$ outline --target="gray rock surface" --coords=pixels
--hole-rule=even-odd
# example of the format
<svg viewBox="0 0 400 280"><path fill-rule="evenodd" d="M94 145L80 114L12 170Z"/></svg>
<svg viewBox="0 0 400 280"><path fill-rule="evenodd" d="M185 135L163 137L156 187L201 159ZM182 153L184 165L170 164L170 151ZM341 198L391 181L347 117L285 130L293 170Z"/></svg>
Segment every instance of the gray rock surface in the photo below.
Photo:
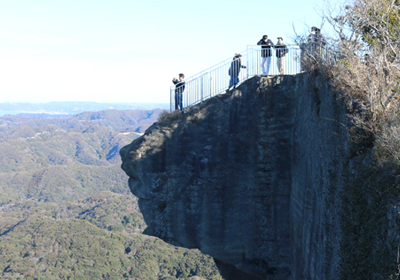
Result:
<svg viewBox="0 0 400 280"><path fill-rule="evenodd" d="M213 257L226 279L329 279L337 275L339 241L338 236L339 227L337 194L343 185L339 178L344 169L344 159L348 153L347 132L343 124L347 122L345 105L321 78L302 74L294 76L277 76L271 79L259 77L252 78L233 91L215 97L191 109L182 116L171 115L171 119L153 124L144 135L119 151L123 161L122 167L129 177L129 185L132 193L139 197L139 205L148 226L145 232L171 243L189 248L197 248Z"/></svg>

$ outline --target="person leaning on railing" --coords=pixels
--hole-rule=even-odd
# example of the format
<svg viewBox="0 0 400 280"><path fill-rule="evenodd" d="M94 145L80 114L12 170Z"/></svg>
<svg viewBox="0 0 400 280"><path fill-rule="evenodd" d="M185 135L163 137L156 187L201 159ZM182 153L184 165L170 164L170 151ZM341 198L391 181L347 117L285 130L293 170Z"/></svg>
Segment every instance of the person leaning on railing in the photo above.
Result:
<svg viewBox="0 0 400 280"><path fill-rule="evenodd" d="M229 88L233 87L231 86L236 86L239 82L239 77L238 79L239 73L241 68L246 68L246 66L242 65L241 64L241 58L240 60L241 54L236 53L234 57L228 72L229 76L230 74L230 79Z"/></svg>
<svg viewBox="0 0 400 280"><path fill-rule="evenodd" d="M289 51L287 47L283 42L283 41L282 37L278 37L278 42L275 46L277 61L277 66L280 74L283 75L285 74L285 56Z"/></svg>
<svg viewBox="0 0 400 280"><path fill-rule="evenodd" d="M183 92L185 88L184 74L180 73L179 76L179 80L175 78L174 77L172 81L175 85L175 110L178 110L179 108L177 107L180 107L180 110L182 113L183 115Z"/></svg>
<svg viewBox="0 0 400 280"><path fill-rule="evenodd" d="M260 65L262 69L263 75L268 75L271 61L272 52L271 47L275 47L274 46L273 42L269 39L267 35L263 35L262 39L256 44L262 46L261 55L262 58L261 63ZM266 70L265 67L265 62L266 64Z"/></svg>

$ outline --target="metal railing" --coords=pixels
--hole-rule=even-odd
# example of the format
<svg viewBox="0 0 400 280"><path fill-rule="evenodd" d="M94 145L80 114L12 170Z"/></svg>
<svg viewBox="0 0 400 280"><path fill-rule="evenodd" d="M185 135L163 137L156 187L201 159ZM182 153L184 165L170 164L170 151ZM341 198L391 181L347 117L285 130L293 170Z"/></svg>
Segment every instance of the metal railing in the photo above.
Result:
<svg viewBox="0 0 400 280"><path fill-rule="evenodd" d="M270 48L270 64L268 73L263 73L261 63L263 60L262 54L265 49L261 49L261 46L256 45L252 45L247 47L248 78L259 75L293 75L297 74L301 72L301 67L300 63L301 59L301 51L299 46L295 45L287 45L287 53L283 55L283 62L282 60L283 68L283 72L281 73L278 68L278 61L277 52L284 51L284 49L280 49ZM265 59L264 66L265 71L268 63L268 59Z"/></svg>
<svg viewBox="0 0 400 280"><path fill-rule="evenodd" d="M238 59L229 58L203 71L184 80L184 85L178 86L173 85L170 89L170 111L175 111L175 92L181 93L183 89L182 95L183 101L183 108L195 105L213 96L226 92L231 84L231 78L237 76L238 80L234 80L233 84L237 85L254 76L261 75L293 75L301 72L301 54L300 47L296 45L287 45L287 52L282 59L277 58L277 51L281 51L284 49L279 49L271 48L270 58L262 58L263 49L258 45L249 45L246 50L240 53L240 64ZM281 73L278 68L278 59L282 62L283 68ZM269 64L269 69L268 73L263 73L261 63L264 62L264 72Z"/></svg>

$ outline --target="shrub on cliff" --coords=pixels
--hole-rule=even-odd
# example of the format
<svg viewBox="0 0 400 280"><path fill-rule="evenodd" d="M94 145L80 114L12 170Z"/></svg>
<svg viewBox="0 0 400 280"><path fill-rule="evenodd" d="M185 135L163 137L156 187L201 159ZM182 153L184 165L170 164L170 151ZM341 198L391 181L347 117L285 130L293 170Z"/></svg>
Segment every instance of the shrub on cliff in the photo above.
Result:
<svg viewBox="0 0 400 280"><path fill-rule="evenodd" d="M340 93L348 107L352 124L350 128L353 149L350 157L361 154L365 156L352 159L349 173L344 176L346 186L341 190L340 225L340 256L339 279L399 279L400 272L398 247L399 241L399 214L396 210L399 204L400 120L400 0L354 0L339 11L334 13L328 9L326 18L333 28L334 33L319 56L313 56L306 53L307 60L305 65L307 71L321 73L330 83L334 90ZM299 36L299 42L308 43Z"/></svg>
<svg viewBox="0 0 400 280"><path fill-rule="evenodd" d="M169 123L174 120L178 119L181 114L179 111L175 111L170 113L168 111L164 110L165 111L162 111L158 118L158 122L163 124L165 123Z"/></svg>
<svg viewBox="0 0 400 280"><path fill-rule="evenodd" d="M326 17L335 32L334 36L330 38L323 51L323 55L317 56L306 56L309 58L306 64L308 70L317 70L329 79L334 89L341 92L351 112L352 120L358 133L362 130L367 134L373 135L374 143L381 161L393 161L398 164L400 163L400 77L400 2L396 0L354 0L351 4L344 7L335 14L329 10ZM300 36L299 41L305 43Z"/></svg>

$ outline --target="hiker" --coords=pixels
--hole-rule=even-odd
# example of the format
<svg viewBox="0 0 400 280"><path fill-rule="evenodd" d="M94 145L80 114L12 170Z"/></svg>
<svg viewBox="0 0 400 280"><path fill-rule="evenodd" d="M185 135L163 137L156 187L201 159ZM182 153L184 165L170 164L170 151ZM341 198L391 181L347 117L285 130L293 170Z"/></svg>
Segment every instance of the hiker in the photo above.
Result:
<svg viewBox="0 0 400 280"><path fill-rule="evenodd" d="M315 58L322 55L322 47L326 46L326 41L324 37L321 33L320 29L314 26L311 29L311 33L308 37L308 50L310 55Z"/></svg>
<svg viewBox="0 0 400 280"><path fill-rule="evenodd" d="M320 29L314 26L312 27L311 28L311 34L307 37L307 41L303 43L300 45L301 51L301 56L300 60L301 66L301 71L305 71L308 67L309 68L311 64L317 61L318 61L318 59L322 57L323 53L322 52L323 48L326 44L326 40L322 34Z"/></svg>
<svg viewBox="0 0 400 280"><path fill-rule="evenodd" d="M308 42L318 46L325 46L326 44L326 40L322 34L320 29L314 26L311 29L311 33L308 37Z"/></svg>
<svg viewBox="0 0 400 280"><path fill-rule="evenodd" d="M185 76L183 75L185 74L180 73L179 76L179 80L175 78L174 77L172 81L175 85L175 110L178 110L179 108L177 107L180 107L180 110L182 113L183 115L183 92L185 88L185 82L183 81Z"/></svg>
<svg viewBox="0 0 400 280"><path fill-rule="evenodd" d="M232 86L236 86L239 82L239 78L238 78L240 70L240 68L246 68L246 66L242 65L241 64L241 58L240 60L241 54L236 53L234 57L230 67L228 73L230 77L229 87L227 88L231 88Z"/></svg>
<svg viewBox="0 0 400 280"><path fill-rule="evenodd" d="M283 41L282 37L278 37L278 42L275 46L276 52L277 62L277 66L280 74L283 75L285 74L285 56L289 51L287 47L283 42Z"/></svg>
<svg viewBox="0 0 400 280"><path fill-rule="evenodd" d="M311 33L308 37L307 41L310 43L311 43L316 46L324 46L326 45L326 41L324 36L322 36L321 31L322 30L317 27L313 26L312 28L311 26Z"/></svg>
<svg viewBox="0 0 400 280"><path fill-rule="evenodd" d="M256 44L262 46L261 55L262 59L261 62L262 74L264 75L268 75L271 61L272 52L271 47L274 47L274 45L272 41L268 39L268 37L267 35L263 35L262 39ZM266 70L265 67L265 63L266 65Z"/></svg>

